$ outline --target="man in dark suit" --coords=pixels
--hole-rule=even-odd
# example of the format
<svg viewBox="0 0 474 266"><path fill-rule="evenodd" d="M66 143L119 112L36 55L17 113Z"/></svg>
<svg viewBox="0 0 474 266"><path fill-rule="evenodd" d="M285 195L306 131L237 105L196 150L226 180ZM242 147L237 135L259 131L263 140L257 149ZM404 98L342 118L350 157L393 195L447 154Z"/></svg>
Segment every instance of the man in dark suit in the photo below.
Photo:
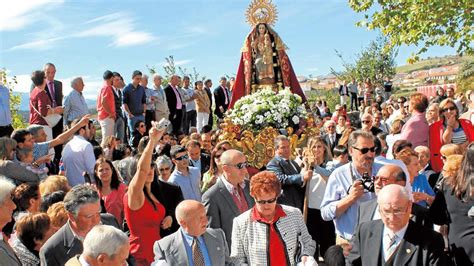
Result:
<svg viewBox="0 0 474 266"><path fill-rule="evenodd" d="M249 182L245 180L248 175L246 167L246 158L244 154L236 150L227 150L221 155L220 159L223 169L223 174L219 179L216 184L209 189L203 196L203 203L206 208L210 228L221 228L224 232L227 240L228 246L231 246L231 242L233 219L250 208L254 206L254 201L250 194Z"/></svg>
<svg viewBox="0 0 474 266"><path fill-rule="evenodd" d="M192 200L185 200L179 204L176 210L176 216L181 227L179 231L160 240L155 242L153 249L155 256L155 260L151 265L189 265L192 263L195 265L230 265L229 251L223 231L220 229L207 228L207 220L204 206L200 202Z"/></svg>
<svg viewBox="0 0 474 266"><path fill-rule="evenodd" d="M227 110L230 102L230 94L228 88L226 87L227 83L227 79L225 77L221 77L220 82L220 86L214 89L215 108L215 112L214 112L218 117L219 119L223 119L224 114Z"/></svg>
<svg viewBox="0 0 474 266"><path fill-rule="evenodd" d="M52 103L52 108L64 105L63 104L62 82L55 79L56 69L54 64L50 63L46 63L43 69L45 73L46 77L46 86L45 90ZM61 118L57 124L57 125L52 128L52 135L53 133L52 139L54 139L58 136L63 133L63 118ZM58 166L63 146L59 145L54 147L55 153L55 158L54 162L56 166Z"/></svg>
<svg viewBox="0 0 474 266"><path fill-rule="evenodd" d="M183 112L185 103L182 98L178 86L180 77L176 75L173 75L170 80L169 84L164 88L165 93L170 114L169 115L169 119L172 125L172 131L175 136L177 136L181 129L183 117Z"/></svg>
<svg viewBox="0 0 474 266"><path fill-rule="evenodd" d="M289 140L286 136L280 135L274 140L275 156L267 165L267 170L274 172L280 181L282 186L282 193L278 199L278 203L295 207L301 210L303 209L303 205L305 192L304 184L311 179L313 172L312 170L306 169L302 172L300 166L295 161L290 159L291 152Z"/></svg>
<svg viewBox="0 0 474 266"><path fill-rule="evenodd" d="M447 265L444 250L444 240L440 234L423 226L421 226L410 220L412 204L404 187L395 184L391 184L384 187L378 194L378 203L381 220L371 221L360 224L355 233L352 239L352 249L346 260L346 265L443 265Z"/></svg>
<svg viewBox="0 0 474 266"><path fill-rule="evenodd" d="M324 140L330 149L333 156L333 152L334 148L338 145L339 140L341 137L341 135L336 133L336 123L332 120L327 120L324 124L325 129L326 133L323 137Z"/></svg>
<svg viewBox="0 0 474 266"><path fill-rule="evenodd" d="M382 167L378 172L375 179L374 185L376 196L384 186L391 184L396 184L405 187L406 185L406 176L403 170L399 166L391 164L387 164ZM369 221L380 219L380 214L378 209L377 200L373 199L365 202L363 202L359 205L358 220L357 224ZM411 219L416 223L431 229L433 228L433 222L432 222L427 209L415 203L412 203L412 215Z"/></svg>
<svg viewBox="0 0 474 266"><path fill-rule="evenodd" d="M200 169L201 175L201 179L204 175L204 173L208 171L210 167L210 157L207 153L201 152L201 145L199 141L193 140L191 140L186 143L186 149L188 154L189 160L189 166L192 166L197 168Z"/></svg>
<svg viewBox="0 0 474 266"><path fill-rule="evenodd" d="M205 90L210 102L209 113L208 125L212 128L213 124L213 113L212 108L213 98L212 93L210 88L212 87L212 81L211 79L207 79L204 83L204 90Z"/></svg>
<svg viewBox="0 0 474 266"><path fill-rule="evenodd" d="M92 186L88 185L77 185L70 190L66 195L64 199L64 206L67 212L68 218L68 222L47 240L40 250L39 254L42 265L55 266L62 266L71 258L76 255L82 253L83 249L82 241L93 227L100 223L113 226L117 228L121 229L113 215L109 214L100 214L101 209L98 192Z"/></svg>

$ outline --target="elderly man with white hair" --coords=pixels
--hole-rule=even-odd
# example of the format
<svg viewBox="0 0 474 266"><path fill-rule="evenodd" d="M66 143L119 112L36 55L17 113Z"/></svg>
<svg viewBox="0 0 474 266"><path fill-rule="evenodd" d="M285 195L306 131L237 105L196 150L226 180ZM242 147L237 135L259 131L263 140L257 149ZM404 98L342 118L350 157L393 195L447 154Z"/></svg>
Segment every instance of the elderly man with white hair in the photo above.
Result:
<svg viewBox="0 0 474 266"><path fill-rule="evenodd" d="M65 98L64 104L63 119L64 126L68 126L75 119L79 118L79 119L89 113L87 104L83 94L83 91L85 86L82 77L75 77L71 82L71 86L73 89Z"/></svg>
<svg viewBox="0 0 474 266"><path fill-rule="evenodd" d="M0 175L0 228L2 228L11 221L13 212L16 208L15 204L12 200L12 194L15 188L15 184L6 178ZM8 241L0 230L0 265L21 266L21 263L11 246L9 245Z"/></svg>
<svg viewBox="0 0 474 266"><path fill-rule="evenodd" d="M82 254L74 256L64 266L83 266L113 265L128 265L126 261L129 255L130 246L128 236L120 230L112 226L104 225L96 225L86 236L83 243L84 249Z"/></svg>
<svg viewBox="0 0 474 266"><path fill-rule="evenodd" d="M361 129L364 131L366 131L370 132L375 136L379 135L378 134L383 132L382 130L378 128L373 125L373 116L370 114L366 113L362 115L361 121L362 125Z"/></svg>
<svg viewBox="0 0 474 266"><path fill-rule="evenodd" d="M155 105L155 121L159 121L164 118L168 119L169 117L169 110L165 93L163 89L161 84L163 79L161 75L157 74L153 74L153 90L157 93L155 94L156 98L154 103Z"/></svg>
<svg viewBox="0 0 474 266"><path fill-rule="evenodd" d="M333 156L333 151L335 147L336 145L337 147L340 137L341 139L341 134L337 134L336 129L336 123L332 120L327 120L324 124L324 128L326 132L326 133L323 137L324 140L329 147L331 151L331 152Z"/></svg>
<svg viewBox="0 0 474 266"><path fill-rule="evenodd" d="M360 224L352 239L352 249L349 255L346 259L346 265L443 265L447 265L444 250L444 242L442 236L438 233L423 226L417 224L410 220L412 205L408 194L404 187L396 184L392 184L384 187L379 191L377 201L381 219Z"/></svg>

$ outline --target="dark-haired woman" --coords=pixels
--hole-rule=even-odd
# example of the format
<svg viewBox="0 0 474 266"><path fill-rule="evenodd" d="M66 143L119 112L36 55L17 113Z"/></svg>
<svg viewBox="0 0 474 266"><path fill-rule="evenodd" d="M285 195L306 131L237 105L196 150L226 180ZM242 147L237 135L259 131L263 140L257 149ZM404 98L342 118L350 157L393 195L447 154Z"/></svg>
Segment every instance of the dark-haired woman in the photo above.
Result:
<svg viewBox="0 0 474 266"><path fill-rule="evenodd" d="M154 177L154 165L152 165L152 154L155 147L158 143L163 134L163 131L158 131L153 125L149 132L150 139L139 159L134 161L130 167L131 172L135 174L129 184L128 193L123 197L125 217L130 230L130 253L136 260L136 265L150 265L154 260L153 247L154 242L161 239L160 232L160 227L167 223L171 224L172 220L169 216L164 219L165 213L165 209L162 205L151 192L151 187Z"/></svg>
<svg viewBox="0 0 474 266"><path fill-rule="evenodd" d="M145 122L141 121L137 121L134 126L134 130L132 134L131 141L132 147L135 149L137 149L139 143L142 137L145 136L146 131L146 127Z"/></svg>
<svg viewBox="0 0 474 266"><path fill-rule="evenodd" d="M124 211L123 198L127 190L127 186L120 181L117 172L113 166L112 162L103 158L99 158L96 162L94 169L96 184L99 195L104 204L106 211L111 214L115 216L119 224L122 224L124 217Z"/></svg>

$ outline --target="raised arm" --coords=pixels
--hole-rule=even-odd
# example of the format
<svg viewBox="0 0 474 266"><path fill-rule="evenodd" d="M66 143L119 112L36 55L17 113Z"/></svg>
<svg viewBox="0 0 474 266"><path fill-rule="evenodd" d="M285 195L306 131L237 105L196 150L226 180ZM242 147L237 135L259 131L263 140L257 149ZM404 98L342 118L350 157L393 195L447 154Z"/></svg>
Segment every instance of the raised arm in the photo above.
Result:
<svg viewBox="0 0 474 266"><path fill-rule="evenodd" d="M50 148L52 148L58 145L64 144L69 138L81 128L85 126L89 123L90 117L89 113L83 117L80 121L80 122L75 125L58 136L50 142L49 147ZM66 119L66 117L63 118Z"/></svg>

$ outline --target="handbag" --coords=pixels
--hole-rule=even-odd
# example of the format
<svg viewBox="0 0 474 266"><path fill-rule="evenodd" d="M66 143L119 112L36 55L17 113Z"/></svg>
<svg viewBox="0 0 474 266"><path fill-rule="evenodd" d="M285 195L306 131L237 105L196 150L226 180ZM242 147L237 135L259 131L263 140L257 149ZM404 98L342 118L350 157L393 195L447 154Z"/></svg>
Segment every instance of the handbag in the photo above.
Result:
<svg viewBox="0 0 474 266"><path fill-rule="evenodd" d="M30 100L30 104L33 109L45 120L48 125L48 126L52 128L52 127L56 126L62 117L60 114L55 114L57 113L50 114L46 116L42 116L42 115L33 105L31 101Z"/></svg>

